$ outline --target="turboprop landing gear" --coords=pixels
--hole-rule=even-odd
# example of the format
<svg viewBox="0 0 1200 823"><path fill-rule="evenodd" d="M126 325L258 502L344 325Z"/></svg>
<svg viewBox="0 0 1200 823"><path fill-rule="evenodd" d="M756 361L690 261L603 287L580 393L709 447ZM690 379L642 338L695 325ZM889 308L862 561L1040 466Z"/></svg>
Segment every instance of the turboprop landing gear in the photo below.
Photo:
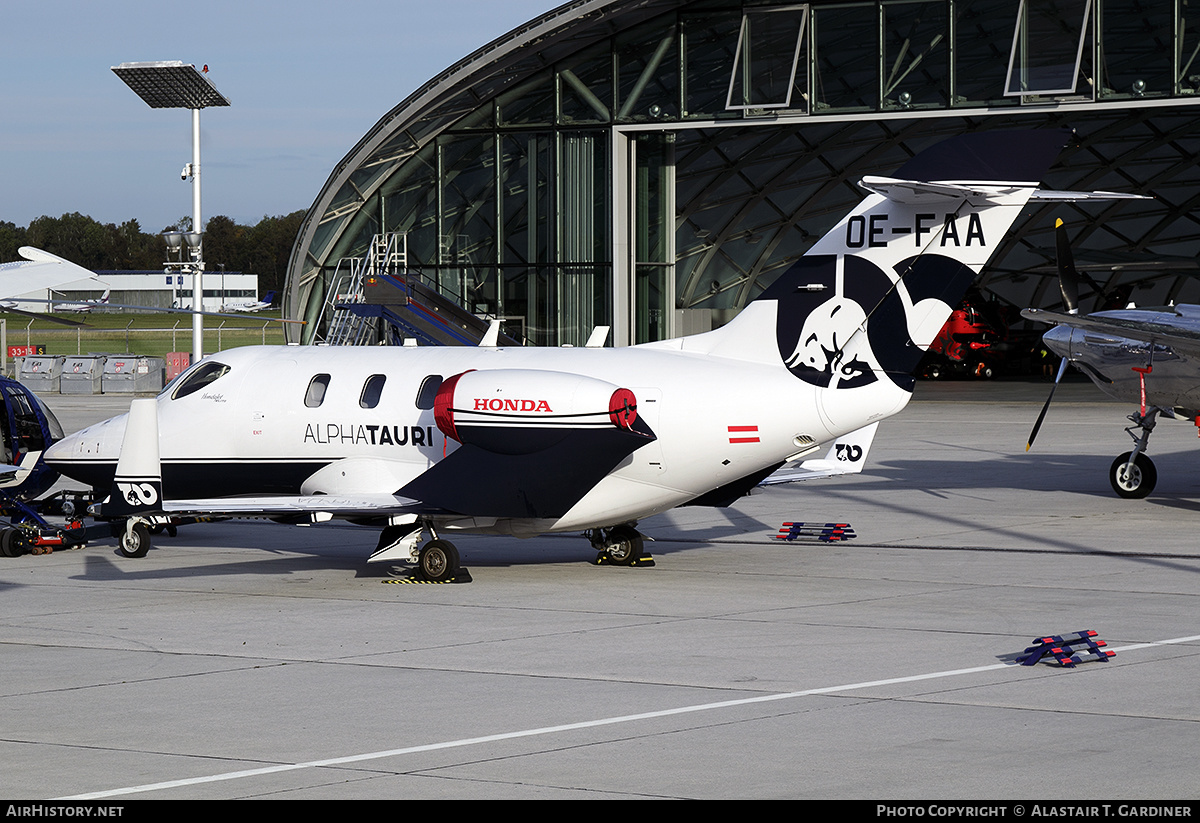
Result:
<svg viewBox="0 0 1200 823"><path fill-rule="evenodd" d="M623 524L606 529L589 530L586 534L591 544L599 552L595 564L600 565L643 566L654 566L654 560L644 553L644 537L630 524Z"/></svg>
<svg viewBox="0 0 1200 823"><path fill-rule="evenodd" d="M1135 442L1134 449L1119 456L1110 467L1109 478L1113 489L1121 498L1138 499L1146 497L1156 486L1157 474L1153 461L1144 454L1150 436L1155 426L1160 409L1151 406L1145 413L1138 411L1128 417L1135 424L1125 430ZM1134 429L1140 429L1140 434L1135 434Z"/></svg>

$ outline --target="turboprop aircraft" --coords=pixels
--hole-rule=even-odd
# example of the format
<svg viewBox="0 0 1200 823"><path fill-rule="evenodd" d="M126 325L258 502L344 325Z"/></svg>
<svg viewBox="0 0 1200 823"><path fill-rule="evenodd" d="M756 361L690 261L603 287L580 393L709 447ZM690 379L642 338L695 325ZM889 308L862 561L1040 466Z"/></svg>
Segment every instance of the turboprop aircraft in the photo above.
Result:
<svg viewBox="0 0 1200 823"><path fill-rule="evenodd" d="M60 440L45 453L48 466L107 495L98 516L125 523L118 550L128 556L145 555L154 518L171 515L262 516L299 524L340 518L382 529L374 560L414 560L427 579L446 580L458 573L458 551L444 536L458 531L522 536L579 531L615 563L634 563L643 550L638 521L680 505L728 505L786 463L901 411L910 399L919 358L1027 203L1034 199L1087 199L1094 195L1038 191L1038 182L1067 142L1069 131L973 133L946 141L912 158L892 177L865 177L866 198L730 323L709 333L630 347L245 347L209 356L178 377L156 399L135 399L129 412Z"/></svg>
<svg viewBox="0 0 1200 823"><path fill-rule="evenodd" d="M1057 221L1056 236L1060 283L1066 313L1032 309L1021 311L1024 318L1054 325L1042 337L1048 347L1063 358L1055 382L1057 386L1069 362L1085 373L1102 391L1118 400L1139 406L1128 418L1133 425L1125 429L1134 442L1133 449L1118 456L1110 466L1109 477L1113 490L1123 498L1144 498L1156 487L1157 469L1145 452L1159 416L1189 420L1200 426L1200 305L1179 304L1172 307L1108 310L1079 315L1079 278L1062 221ZM1030 449L1053 397L1053 388L1031 433L1026 449Z"/></svg>

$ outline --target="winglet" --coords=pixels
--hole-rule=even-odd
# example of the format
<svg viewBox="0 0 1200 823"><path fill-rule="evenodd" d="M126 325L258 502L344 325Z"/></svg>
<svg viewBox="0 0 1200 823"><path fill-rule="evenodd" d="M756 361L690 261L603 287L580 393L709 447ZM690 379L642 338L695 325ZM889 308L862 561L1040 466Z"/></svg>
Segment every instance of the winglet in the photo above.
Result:
<svg viewBox="0 0 1200 823"><path fill-rule="evenodd" d="M132 400L126 424L126 429L114 477L112 491L101 507L104 517L119 517L137 514L162 511L162 488L157 417L157 401L153 398L140 398Z"/></svg>

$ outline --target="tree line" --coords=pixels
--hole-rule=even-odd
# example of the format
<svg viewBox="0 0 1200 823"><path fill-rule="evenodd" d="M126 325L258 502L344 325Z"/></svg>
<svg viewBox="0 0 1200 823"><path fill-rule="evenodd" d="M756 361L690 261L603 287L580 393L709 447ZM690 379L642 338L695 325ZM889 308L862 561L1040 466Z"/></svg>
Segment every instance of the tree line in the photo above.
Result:
<svg viewBox="0 0 1200 823"><path fill-rule="evenodd" d="M167 258L165 242L161 234L146 234L135 218L120 224L105 224L77 212L56 218L44 216L35 219L26 227L19 227L10 222L0 221L0 263L18 260L20 246L31 246L54 254L93 271L110 270L140 271L161 270ZM221 271L258 274L260 292L282 290L292 248L306 212L298 211L284 216L266 217L253 226L240 225L227 216L216 216L209 219L205 228L203 251L206 272ZM162 231L190 230L191 218L185 217Z"/></svg>

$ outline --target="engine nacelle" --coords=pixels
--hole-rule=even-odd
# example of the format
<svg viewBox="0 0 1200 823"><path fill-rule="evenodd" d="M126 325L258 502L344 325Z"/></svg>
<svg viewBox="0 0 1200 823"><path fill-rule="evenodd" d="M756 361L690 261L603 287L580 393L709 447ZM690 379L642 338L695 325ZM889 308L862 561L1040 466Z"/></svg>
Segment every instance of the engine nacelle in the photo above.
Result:
<svg viewBox="0 0 1200 823"><path fill-rule="evenodd" d="M449 438L495 452L509 454L526 454L541 450L557 442L569 433L589 429L633 429L637 419L637 402L633 392L602 380L576 374L548 371L508 369L463 372L444 381L435 398L434 410L437 427Z"/></svg>

